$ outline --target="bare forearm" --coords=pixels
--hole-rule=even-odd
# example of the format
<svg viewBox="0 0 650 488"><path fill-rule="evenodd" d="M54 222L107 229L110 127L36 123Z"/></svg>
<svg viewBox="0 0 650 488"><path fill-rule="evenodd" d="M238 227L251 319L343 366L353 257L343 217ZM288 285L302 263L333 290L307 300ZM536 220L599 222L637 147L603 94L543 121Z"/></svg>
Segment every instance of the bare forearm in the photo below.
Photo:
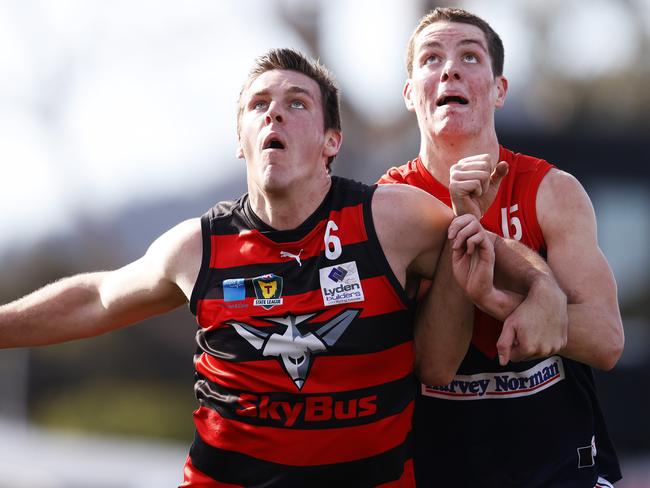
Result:
<svg viewBox="0 0 650 488"><path fill-rule="evenodd" d="M624 343L624 334L620 317L617 311L598 310L593 304L569 304L568 309L569 321L567 346L560 352L564 356L602 370L609 370L613 368L622 354Z"/></svg>
<svg viewBox="0 0 650 488"><path fill-rule="evenodd" d="M495 280L498 286L525 295L538 280L553 277L552 270L540 255L526 246L512 239L504 239L495 235Z"/></svg>
<svg viewBox="0 0 650 488"><path fill-rule="evenodd" d="M98 288L102 273L94 273L80 275L60 280L0 308L0 347L25 347L52 344L100 334L105 325L98 319L99 315L96 311L101 305Z"/></svg>
<svg viewBox="0 0 650 488"><path fill-rule="evenodd" d="M518 293L494 288L491 293L487 296L475 299L474 300L475 305L484 312L493 317L503 322L508 316L518 305L522 303L525 297Z"/></svg>
<svg viewBox="0 0 650 488"><path fill-rule="evenodd" d="M428 384L446 384L450 382L467 351L473 330L473 304L460 287L453 276L451 263L450 246L446 245L440 258L437 270L431 287L420 303L415 329L416 372L422 381Z"/></svg>
<svg viewBox="0 0 650 488"><path fill-rule="evenodd" d="M552 276L552 271L540 256L525 246L513 240L505 239L493 235L495 254L495 282L497 286L485 289L490 292L483 295L471 297L481 310L498 319L503 321L523 302L527 295L561 294L561 291Z"/></svg>
<svg viewBox="0 0 650 488"><path fill-rule="evenodd" d="M559 307L562 303L566 304L566 296L557 283L551 269L541 256L521 243L513 240L496 237L495 244L495 281L499 288L495 290L495 296L480 308L498 319L503 320L518 306L525 300L537 300L541 303L548 301L549 305L554 304Z"/></svg>

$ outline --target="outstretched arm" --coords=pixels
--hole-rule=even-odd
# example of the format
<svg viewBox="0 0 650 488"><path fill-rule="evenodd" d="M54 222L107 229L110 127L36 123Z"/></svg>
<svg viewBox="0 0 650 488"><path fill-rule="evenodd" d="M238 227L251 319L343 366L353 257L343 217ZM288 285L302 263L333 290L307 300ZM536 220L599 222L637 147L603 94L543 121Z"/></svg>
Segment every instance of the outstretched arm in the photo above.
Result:
<svg viewBox="0 0 650 488"><path fill-rule="evenodd" d="M182 223L161 236L153 243L143 257L117 270L75 275L50 284L18 300L0 307L0 347L30 347L57 343L99 335L173 309L184 303L191 292L192 272L196 278L201 257L200 223L198 219Z"/></svg>

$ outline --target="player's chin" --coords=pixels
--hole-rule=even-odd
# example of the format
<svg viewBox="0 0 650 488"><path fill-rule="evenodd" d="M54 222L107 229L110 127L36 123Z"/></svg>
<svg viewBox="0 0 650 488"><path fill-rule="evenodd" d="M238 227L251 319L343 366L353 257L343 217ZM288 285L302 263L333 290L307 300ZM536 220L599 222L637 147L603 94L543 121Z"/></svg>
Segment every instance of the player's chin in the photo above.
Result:
<svg viewBox="0 0 650 488"><path fill-rule="evenodd" d="M441 137L469 137L475 135L477 132L476 128L470 127L463 118L451 113L444 113L436 120L435 127L435 135Z"/></svg>
<svg viewBox="0 0 650 488"><path fill-rule="evenodd" d="M291 171L287 168L276 166L277 167L269 166L265 172L262 184L264 191L269 194L279 194L294 190L300 186L300 173Z"/></svg>

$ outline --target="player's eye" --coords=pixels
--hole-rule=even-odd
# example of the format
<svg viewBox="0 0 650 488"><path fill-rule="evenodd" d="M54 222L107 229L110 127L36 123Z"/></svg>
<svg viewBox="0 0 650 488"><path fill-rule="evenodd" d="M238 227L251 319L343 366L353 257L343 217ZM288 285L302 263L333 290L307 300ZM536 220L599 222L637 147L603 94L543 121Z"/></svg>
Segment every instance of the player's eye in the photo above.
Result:
<svg viewBox="0 0 650 488"><path fill-rule="evenodd" d="M479 60L478 56L473 53L467 53L462 56L462 60L467 63L471 63L474 64L479 62Z"/></svg>
<svg viewBox="0 0 650 488"><path fill-rule="evenodd" d="M440 60L439 56L435 55L429 55L424 61L424 65L429 65L438 63Z"/></svg>

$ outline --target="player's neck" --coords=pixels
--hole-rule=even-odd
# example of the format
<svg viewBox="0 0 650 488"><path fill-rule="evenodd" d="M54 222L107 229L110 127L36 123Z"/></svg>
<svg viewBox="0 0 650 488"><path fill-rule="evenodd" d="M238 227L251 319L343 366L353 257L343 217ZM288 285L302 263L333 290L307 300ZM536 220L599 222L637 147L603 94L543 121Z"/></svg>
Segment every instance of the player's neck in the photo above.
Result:
<svg viewBox="0 0 650 488"><path fill-rule="evenodd" d="M328 174L327 178L319 179L311 184L296 188L286 192L266 192L249 187L249 199L252 210L263 222L277 230L286 230L295 229L307 219L319 206L326 196L331 186L331 179Z"/></svg>
<svg viewBox="0 0 650 488"><path fill-rule="evenodd" d="M438 137L432 138L422 138L420 150L420 158L424 166L436 180L448 187L449 185L449 172L451 167L463 158L480 154L490 154L494 161L498 163L499 151L499 145L495 134L492 136L481 138L471 138L467 137L447 138Z"/></svg>

